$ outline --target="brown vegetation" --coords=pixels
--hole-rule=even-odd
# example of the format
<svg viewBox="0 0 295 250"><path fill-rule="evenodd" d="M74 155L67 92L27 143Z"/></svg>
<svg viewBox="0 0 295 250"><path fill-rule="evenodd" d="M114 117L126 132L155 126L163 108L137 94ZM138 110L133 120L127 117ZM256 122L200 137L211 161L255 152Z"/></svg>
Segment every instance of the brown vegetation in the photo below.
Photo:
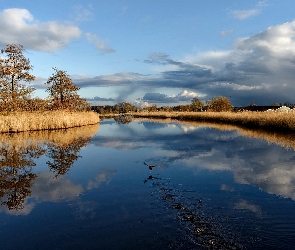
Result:
<svg viewBox="0 0 295 250"><path fill-rule="evenodd" d="M31 112L17 112L5 114L4 112L0 113L0 133L9 132L33 131L38 130L48 130L69 128L73 127L77 127L92 124L97 124L99 121L99 115L94 112L72 112L64 110L58 111Z"/></svg>
<svg viewBox="0 0 295 250"><path fill-rule="evenodd" d="M45 84L49 85L47 92L49 92L49 97L45 99L36 98L32 98L31 95L35 89L26 86L25 83L29 83L36 78L28 72L33 68L28 59L23 56L24 49L22 45L18 44L9 44L0 52L6 56L0 58L0 133L7 132L14 132L51 129L60 129L94 124L99 122L99 115L93 112L88 112L91 108L89 104L77 94L78 89L74 84L65 71L54 68L55 73L49 78Z"/></svg>
<svg viewBox="0 0 295 250"><path fill-rule="evenodd" d="M204 121L216 123L221 123L237 125L247 127L268 129L272 130L295 131L295 112L236 112L150 112L148 113L131 113L135 117L140 117L163 118L168 118L187 121Z"/></svg>

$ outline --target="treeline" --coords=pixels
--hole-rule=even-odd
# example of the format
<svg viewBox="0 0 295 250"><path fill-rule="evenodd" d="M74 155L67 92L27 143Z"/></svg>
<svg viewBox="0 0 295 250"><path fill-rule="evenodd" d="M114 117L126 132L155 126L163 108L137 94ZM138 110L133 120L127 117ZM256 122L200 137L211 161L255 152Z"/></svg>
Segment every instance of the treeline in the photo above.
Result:
<svg viewBox="0 0 295 250"><path fill-rule="evenodd" d="M141 108L133 105L127 102L121 102L114 105L96 106L91 106L91 109L102 115L105 114L118 114L134 112L162 112L160 111L169 112L207 112L205 111L213 112L236 111L242 111L246 110L251 111L265 111L269 109L276 109L282 106L285 106L292 109L295 108L295 104L289 102L281 103L274 103L268 106L260 106L253 103L247 106L243 107L234 107L230 102L228 98L220 96L218 96L207 102L202 101L197 98L193 98L190 104L173 106L165 106L157 107L155 104L150 106Z"/></svg>
<svg viewBox="0 0 295 250"><path fill-rule="evenodd" d="M80 97L77 92L79 89L72 81L65 71L53 68L54 72L45 83L48 87L46 91L50 95L45 99L31 97L35 89L26 85L35 80L36 77L29 72L33 67L30 63L29 59L25 58L23 54L24 50L23 46L19 44L8 44L1 52L4 56L0 56L0 112L38 111L57 110L86 111L91 109L90 104Z"/></svg>
<svg viewBox="0 0 295 250"><path fill-rule="evenodd" d="M188 112L193 111L197 112L206 111L220 112L225 111L232 111L233 107L230 102L226 97L219 96L214 98L210 101L206 101L206 103L196 98L192 99L191 104L174 106L166 106L158 107L154 105L147 107L140 108L133 105L127 102L121 102L112 106L111 105L99 106L92 106L91 109L101 114L116 114L134 112L153 112L157 111L174 112Z"/></svg>

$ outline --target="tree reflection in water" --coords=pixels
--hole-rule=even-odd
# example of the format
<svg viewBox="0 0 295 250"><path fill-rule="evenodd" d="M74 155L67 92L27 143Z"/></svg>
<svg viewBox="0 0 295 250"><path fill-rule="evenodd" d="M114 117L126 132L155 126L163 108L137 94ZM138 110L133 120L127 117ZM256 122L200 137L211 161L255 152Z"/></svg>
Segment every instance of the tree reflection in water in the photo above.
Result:
<svg viewBox="0 0 295 250"><path fill-rule="evenodd" d="M122 114L118 116L113 117L115 118L113 119L119 124L128 124L132 122L133 118L133 116L128 114Z"/></svg>
<svg viewBox="0 0 295 250"><path fill-rule="evenodd" d="M90 140L92 138L78 138L70 144L62 145L56 145L53 143L49 143L47 151L47 155L51 160L46 162L52 172L53 171L55 174L55 178L56 178L67 173L74 163L79 157L78 153L82 147L86 146L86 145Z"/></svg>
<svg viewBox="0 0 295 250"><path fill-rule="evenodd" d="M31 188L33 184L33 180L38 176L32 172L32 168L36 165L34 159L38 158L45 153L45 149L37 144L19 145L18 146L17 141L13 140L12 141L1 145L0 152L0 198L4 201L2 201L1 205L6 205L9 210L18 210L24 208L24 202L27 196L31 195Z"/></svg>
<svg viewBox="0 0 295 250"><path fill-rule="evenodd" d="M52 171L56 173L55 178L64 174L67 173L75 161L80 157L78 154L81 148L86 145L99 127L94 125L80 128L56 131L47 131L30 133L6 134L2 134L0 137L0 198L1 202L0 204L5 206L10 210L19 210L23 209L27 197L31 195L31 189L34 184L34 180L39 176L33 172L33 167L36 166L36 159L45 154L53 160L47 161L47 164Z"/></svg>

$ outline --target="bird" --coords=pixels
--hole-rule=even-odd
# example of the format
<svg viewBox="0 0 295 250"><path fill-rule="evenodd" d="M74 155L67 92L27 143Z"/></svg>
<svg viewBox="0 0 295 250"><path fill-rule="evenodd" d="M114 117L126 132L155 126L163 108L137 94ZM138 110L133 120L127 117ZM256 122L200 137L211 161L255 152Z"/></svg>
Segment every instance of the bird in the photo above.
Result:
<svg viewBox="0 0 295 250"><path fill-rule="evenodd" d="M147 166L148 166L149 170L151 170L157 166L151 165L149 165L145 162L143 163Z"/></svg>

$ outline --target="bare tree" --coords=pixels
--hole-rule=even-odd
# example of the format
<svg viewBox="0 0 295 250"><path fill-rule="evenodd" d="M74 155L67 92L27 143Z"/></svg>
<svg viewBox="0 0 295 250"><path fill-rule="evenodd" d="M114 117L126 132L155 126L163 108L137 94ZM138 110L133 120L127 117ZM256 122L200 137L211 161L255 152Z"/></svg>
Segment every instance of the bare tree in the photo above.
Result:
<svg viewBox="0 0 295 250"><path fill-rule="evenodd" d="M34 67L30 63L29 59L25 58L23 54L24 50L23 46L19 44L8 44L5 48L1 50L1 54L5 54L5 56L0 58L0 98L1 106L5 106L10 108L10 110L21 109L23 101L30 97L30 94L36 89L26 86L25 83L29 83L36 78L28 72Z"/></svg>
<svg viewBox="0 0 295 250"><path fill-rule="evenodd" d="M74 84L69 76L65 71L54 68L52 69L55 71L45 84L51 85L47 88L46 92L49 92L49 94L52 99L52 105L53 109L61 109L82 110L90 110L90 105L77 94L79 88Z"/></svg>

